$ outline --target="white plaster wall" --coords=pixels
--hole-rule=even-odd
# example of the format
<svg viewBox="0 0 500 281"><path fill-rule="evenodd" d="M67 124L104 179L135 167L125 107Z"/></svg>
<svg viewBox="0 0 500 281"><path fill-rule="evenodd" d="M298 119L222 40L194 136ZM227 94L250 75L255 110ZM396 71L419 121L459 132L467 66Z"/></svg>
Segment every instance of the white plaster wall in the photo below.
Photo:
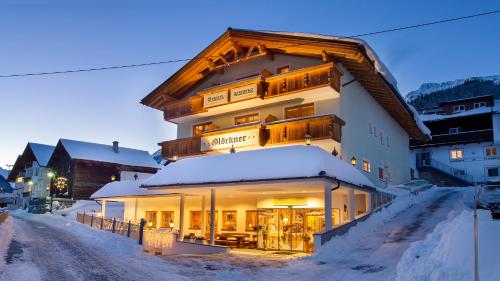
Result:
<svg viewBox="0 0 500 281"><path fill-rule="evenodd" d="M387 165L391 176L391 180L389 184L397 184L410 180L410 161L409 138L408 134L387 112L361 85L356 81L341 88L340 103L340 116L346 123L342 132L342 156L344 160L350 163L350 159L354 156L357 160L357 168L362 170L362 160L365 159L369 160L371 164L371 173L364 172L371 180L375 184L379 186L385 186L384 182L378 179L378 166L383 167ZM351 81L353 77L342 65L341 68L344 74L341 80L341 84ZM369 133L369 122L372 122L377 127L377 137ZM382 130L384 137L384 145L382 145L379 136ZM387 144L386 136L390 137L389 146Z"/></svg>
<svg viewBox="0 0 500 281"><path fill-rule="evenodd" d="M494 141L496 144L500 143L500 113L497 113L492 115L493 126L494 136ZM495 100L496 105L497 104L500 104L500 100Z"/></svg>

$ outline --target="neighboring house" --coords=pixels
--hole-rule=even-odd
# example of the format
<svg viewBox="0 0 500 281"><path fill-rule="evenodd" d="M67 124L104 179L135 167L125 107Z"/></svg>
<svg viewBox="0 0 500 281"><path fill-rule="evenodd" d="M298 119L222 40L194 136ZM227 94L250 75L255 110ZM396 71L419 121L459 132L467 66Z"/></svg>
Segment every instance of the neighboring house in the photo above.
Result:
<svg viewBox="0 0 500 281"><path fill-rule="evenodd" d="M107 183L124 179L145 178L157 172L158 165L147 151L140 150L122 147L119 147L118 142L113 142L113 145L108 145L65 139L60 139L57 144L53 153L48 163L49 168L53 177L52 189L56 197L62 197L76 199L88 199L91 194Z"/></svg>
<svg viewBox="0 0 500 281"><path fill-rule="evenodd" d="M161 143L163 158L173 161L156 174L140 183L112 183L92 196L97 199L125 201L125 218L135 221L145 217L148 227L175 227L182 234L191 233L209 238L212 244L239 235L249 247L274 250L312 251L312 233L319 235L314 237L315 245L321 245L327 238L320 233L359 218L387 201L391 197L377 189L388 184L398 184L411 179L409 138L427 140L426 129L398 93L395 80L367 44L360 40L300 33L268 32L230 29L143 99L142 103L163 112L166 121L177 124L177 139ZM140 191L147 188L151 193Z"/></svg>
<svg viewBox="0 0 500 281"><path fill-rule="evenodd" d="M437 184L452 184L453 179L457 179L460 183L468 185L475 182L482 183L489 181L499 180L500 154L500 100L494 100L493 95L481 96L443 102L431 110L427 108L419 110L421 112L420 117L432 133L432 141L426 142L412 140L410 145L412 150L412 158L420 172L420 176L428 179Z"/></svg>
<svg viewBox="0 0 500 281"><path fill-rule="evenodd" d="M22 154L19 155L7 179L10 182L15 182L15 187L17 191L22 192L25 207L27 206L31 198L44 198L49 195L48 187L50 183L50 179L48 176L46 167L49 159L54 150L54 146L35 143L28 143Z"/></svg>
<svg viewBox="0 0 500 281"><path fill-rule="evenodd" d="M13 189L11 185L5 178L1 173L0 176L0 208L5 207L10 204L14 204L15 202L16 197L14 193L13 194Z"/></svg>

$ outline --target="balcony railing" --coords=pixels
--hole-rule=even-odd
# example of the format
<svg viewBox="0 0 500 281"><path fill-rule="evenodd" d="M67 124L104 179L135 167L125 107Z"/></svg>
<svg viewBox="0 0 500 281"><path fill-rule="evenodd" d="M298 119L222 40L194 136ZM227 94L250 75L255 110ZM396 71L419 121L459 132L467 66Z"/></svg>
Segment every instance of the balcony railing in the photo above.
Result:
<svg viewBox="0 0 500 281"><path fill-rule="evenodd" d="M410 147L415 148L419 147L434 146L453 144L468 143L476 142L493 141L493 129L487 129L485 130L479 130L473 131L463 132L456 134L448 134L432 135L432 140L425 142L417 141L412 139L410 142Z"/></svg>
<svg viewBox="0 0 500 281"><path fill-rule="evenodd" d="M337 91L340 91L340 79L341 73L332 62L320 65L301 69L294 71L266 77L260 75L242 80L235 81L230 83L215 86L201 91L195 96L168 104L163 108L165 121L201 113L206 112L208 107L214 107L205 103L205 96L217 93L224 93L227 95L224 101L214 106L221 106L255 98L267 99L325 86L330 86ZM230 94L232 89L249 86L255 89L255 94L249 95L245 98L232 99Z"/></svg>
<svg viewBox="0 0 500 281"><path fill-rule="evenodd" d="M258 140L254 143L261 146L282 144L306 141L306 135L311 136L311 140L331 139L338 142L341 142L341 129L345 122L335 115L323 115L321 116L314 116L297 118L265 123L256 123L211 131L206 132L200 136L180 139L158 143L162 148L162 156L166 159L172 159L178 157L188 156L200 154L213 150L213 149L202 148L202 139L212 137L214 137L241 132L243 136L247 131L258 130Z"/></svg>

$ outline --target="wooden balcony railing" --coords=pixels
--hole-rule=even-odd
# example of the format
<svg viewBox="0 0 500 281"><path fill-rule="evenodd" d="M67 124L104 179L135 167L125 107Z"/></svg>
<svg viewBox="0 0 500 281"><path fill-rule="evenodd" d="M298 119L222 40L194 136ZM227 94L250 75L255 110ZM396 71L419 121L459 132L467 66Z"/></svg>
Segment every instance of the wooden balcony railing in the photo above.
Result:
<svg viewBox="0 0 500 281"><path fill-rule="evenodd" d="M418 141L413 139L410 140L410 148L427 147L452 144L471 143L478 142L493 141L493 129L486 129L484 130L480 130L463 132L456 134L450 134L432 135L432 139L427 142Z"/></svg>
<svg viewBox="0 0 500 281"><path fill-rule="evenodd" d="M257 76L250 78L212 87L201 91L195 96L168 104L163 108L165 121L200 113L207 111L208 105L204 105L204 96L212 94L225 92L229 94L232 89L246 86L255 85L257 90L256 95L248 97L247 99L259 98L266 99L299 92L325 86L330 86L337 91L340 91L340 81L341 73L332 62L324 64L305 68L290 72L267 77ZM231 100L230 95L228 95L226 102L216 106L222 106L241 101L246 99Z"/></svg>
<svg viewBox="0 0 500 281"><path fill-rule="evenodd" d="M331 139L341 143L341 129L345 122L335 115L323 115L319 116L304 117L284 120L267 123L253 124L246 126L239 126L234 128L222 129L206 132L202 136L192 137L163 142L159 144L162 148L162 155L164 159L201 154L205 152L201 150L201 139L205 136L214 136L259 128L259 145L263 146L283 144L297 142L305 142L306 135L310 135L312 140Z"/></svg>

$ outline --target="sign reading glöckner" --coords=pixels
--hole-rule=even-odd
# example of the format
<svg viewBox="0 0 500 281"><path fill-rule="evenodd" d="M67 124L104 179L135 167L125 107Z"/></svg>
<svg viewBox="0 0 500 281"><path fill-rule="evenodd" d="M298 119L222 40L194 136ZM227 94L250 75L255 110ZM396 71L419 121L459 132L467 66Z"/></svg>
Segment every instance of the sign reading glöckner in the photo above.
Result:
<svg viewBox="0 0 500 281"><path fill-rule="evenodd" d="M251 85L247 85L231 89L230 94L230 98L231 102L242 100L255 97L257 96L257 84L249 84Z"/></svg>
<svg viewBox="0 0 500 281"><path fill-rule="evenodd" d="M203 136L201 139L201 151L215 150L222 149L227 149L233 147L238 147L252 145L259 145L259 129L251 129L247 130L217 135L209 136Z"/></svg>
<svg viewBox="0 0 500 281"><path fill-rule="evenodd" d="M228 94L227 90L223 90L225 91L213 92L215 93L205 94L204 97L204 107L206 108L228 103Z"/></svg>

